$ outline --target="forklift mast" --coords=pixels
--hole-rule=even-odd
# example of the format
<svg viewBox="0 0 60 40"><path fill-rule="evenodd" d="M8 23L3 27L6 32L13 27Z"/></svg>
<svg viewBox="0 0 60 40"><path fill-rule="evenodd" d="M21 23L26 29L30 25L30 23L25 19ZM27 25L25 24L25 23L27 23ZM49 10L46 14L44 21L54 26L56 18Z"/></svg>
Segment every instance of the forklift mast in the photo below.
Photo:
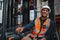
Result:
<svg viewBox="0 0 60 40"><path fill-rule="evenodd" d="M8 33L14 32L15 30L18 26L18 22L20 22L22 20L23 25L25 25L29 23L30 21L29 17L30 19L29 11L30 9L29 4L29 0L23 0L19 3L18 2L18 0L3 0L3 13L2 17L3 15L2 22L3 31L2 34L2 39L5 40L6 37ZM21 3L22 7L21 6L22 10L21 12L18 12L18 4L20 4L21 2L22 4ZM34 9L35 15L36 13L36 7L35 9L36 6L36 2L35 4L36 0L35 0L33 4L35 5ZM36 17L36 16L37 15L33 16ZM18 19L19 16L20 19Z"/></svg>

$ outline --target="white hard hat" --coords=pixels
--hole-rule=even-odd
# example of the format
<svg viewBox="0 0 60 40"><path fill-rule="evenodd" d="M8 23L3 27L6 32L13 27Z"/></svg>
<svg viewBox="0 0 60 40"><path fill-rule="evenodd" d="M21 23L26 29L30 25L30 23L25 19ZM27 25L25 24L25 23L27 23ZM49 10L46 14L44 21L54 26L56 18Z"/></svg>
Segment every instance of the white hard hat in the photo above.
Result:
<svg viewBox="0 0 60 40"><path fill-rule="evenodd" d="M51 10L49 6L47 5L43 5L45 6L42 6L41 10L45 8L49 9L49 12L51 12Z"/></svg>

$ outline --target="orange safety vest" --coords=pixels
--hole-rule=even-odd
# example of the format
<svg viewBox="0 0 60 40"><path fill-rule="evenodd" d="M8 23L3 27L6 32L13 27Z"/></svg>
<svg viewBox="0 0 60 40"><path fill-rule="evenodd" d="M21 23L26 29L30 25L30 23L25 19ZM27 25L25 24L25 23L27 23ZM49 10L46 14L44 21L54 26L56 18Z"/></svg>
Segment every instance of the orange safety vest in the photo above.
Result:
<svg viewBox="0 0 60 40"><path fill-rule="evenodd" d="M40 18L38 18L35 20L35 28L33 32L33 34L34 36L31 37L37 36L37 33L39 37L44 37L45 36L45 34L49 27L50 27L50 19L48 17L45 22L42 24L46 26L45 28L43 27L41 28L41 21L40 21ZM40 29L42 30L40 31ZM39 33L39 34L38 33Z"/></svg>

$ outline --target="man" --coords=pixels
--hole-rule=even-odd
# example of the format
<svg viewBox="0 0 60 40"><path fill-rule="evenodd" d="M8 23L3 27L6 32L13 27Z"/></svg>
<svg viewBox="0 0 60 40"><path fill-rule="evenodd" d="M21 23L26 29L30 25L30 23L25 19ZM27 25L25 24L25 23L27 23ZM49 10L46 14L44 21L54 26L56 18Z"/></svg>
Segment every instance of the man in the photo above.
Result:
<svg viewBox="0 0 60 40"><path fill-rule="evenodd" d="M54 27L54 23L48 16L51 11L50 7L48 5L44 5L43 7L42 5L41 12L41 17L37 18L32 22L28 24L24 27L17 28L16 31L22 32L24 29L28 29L32 27L34 27L33 33L32 34L28 34L28 37L23 37L22 40L27 40L30 35L33 39L34 40L49 40L50 36L53 31L55 26ZM30 40L31 40L31 39L30 38Z"/></svg>

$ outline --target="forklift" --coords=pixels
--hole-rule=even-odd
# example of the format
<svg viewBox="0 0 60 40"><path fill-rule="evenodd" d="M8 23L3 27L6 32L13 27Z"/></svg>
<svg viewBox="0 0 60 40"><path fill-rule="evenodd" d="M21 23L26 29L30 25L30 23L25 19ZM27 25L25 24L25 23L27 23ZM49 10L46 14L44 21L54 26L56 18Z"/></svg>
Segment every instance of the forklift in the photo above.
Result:
<svg viewBox="0 0 60 40"><path fill-rule="evenodd" d="M36 10L37 10L36 5L38 3L36 2L37 0L34 0L33 3L32 3L34 6L31 6L29 5L30 0L3 0L3 15L2 15L2 39L1 40L8 40L8 38L13 36L14 39L13 40L20 40L20 36L19 35L15 34L15 29L18 27L18 25L22 23L23 25L25 25L29 23L34 20L34 18L36 18L37 17L37 14L36 14L37 13ZM54 5L50 5L50 4L53 4L53 2L51 2L51 0L49 0L49 5L51 7L51 10L52 10L51 14L50 14L50 17L52 20L55 21L55 15L54 15L54 11L53 11L54 10ZM33 11L34 14L33 17L31 18L30 10L32 10L33 8L34 12ZM54 16L54 17L51 17L51 16ZM33 19L31 20L31 19ZM58 38L56 37L56 38ZM20 7L20 8L19 8ZM31 19L30 18L31 18ZM53 39L53 38L52 39Z"/></svg>

